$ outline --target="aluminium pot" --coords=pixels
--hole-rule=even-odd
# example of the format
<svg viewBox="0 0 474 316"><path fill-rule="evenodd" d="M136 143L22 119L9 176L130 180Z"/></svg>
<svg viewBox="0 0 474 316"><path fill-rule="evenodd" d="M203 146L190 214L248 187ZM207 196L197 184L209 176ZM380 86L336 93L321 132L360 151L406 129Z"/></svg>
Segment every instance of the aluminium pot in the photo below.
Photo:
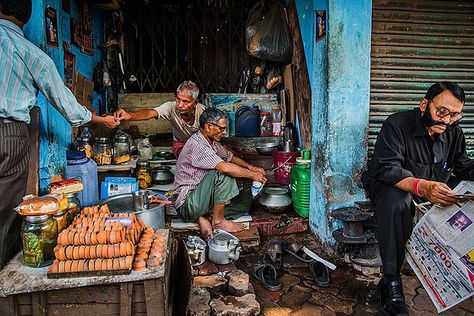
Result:
<svg viewBox="0 0 474 316"><path fill-rule="evenodd" d="M171 170L171 166L159 166L152 169L152 183L160 185L173 183L174 179L174 175L173 174L170 170Z"/></svg>
<svg viewBox="0 0 474 316"><path fill-rule="evenodd" d="M290 196L289 197L289 192L288 188L284 187L264 187L257 201L263 206L271 213L276 213L276 214L284 212L289 209L292 204L292 200Z"/></svg>

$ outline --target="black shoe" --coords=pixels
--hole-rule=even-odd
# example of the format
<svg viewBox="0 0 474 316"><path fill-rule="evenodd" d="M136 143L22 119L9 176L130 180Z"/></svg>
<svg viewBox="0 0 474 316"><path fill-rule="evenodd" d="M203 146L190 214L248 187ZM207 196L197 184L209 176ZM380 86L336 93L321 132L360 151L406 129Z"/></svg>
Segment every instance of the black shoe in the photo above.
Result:
<svg viewBox="0 0 474 316"><path fill-rule="evenodd" d="M388 286L384 282L382 278L377 286L377 290L380 300L380 305L383 311L389 315L398 316L408 316L408 312L403 291L403 288L401 283L397 281L392 281Z"/></svg>

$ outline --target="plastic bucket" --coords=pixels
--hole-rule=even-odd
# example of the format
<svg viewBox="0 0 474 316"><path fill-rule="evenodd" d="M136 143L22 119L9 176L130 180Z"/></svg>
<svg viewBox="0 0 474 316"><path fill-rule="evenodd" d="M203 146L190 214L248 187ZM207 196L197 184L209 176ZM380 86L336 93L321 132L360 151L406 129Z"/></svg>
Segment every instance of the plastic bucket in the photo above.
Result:
<svg viewBox="0 0 474 316"><path fill-rule="evenodd" d="M300 152L298 151L291 152L279 151L273 151L274 161L274 168L276 168L274 172L274 177L276 182L283 184L290 184L290 176L291 168L296 162L296 158L300 156Z"/></svg>

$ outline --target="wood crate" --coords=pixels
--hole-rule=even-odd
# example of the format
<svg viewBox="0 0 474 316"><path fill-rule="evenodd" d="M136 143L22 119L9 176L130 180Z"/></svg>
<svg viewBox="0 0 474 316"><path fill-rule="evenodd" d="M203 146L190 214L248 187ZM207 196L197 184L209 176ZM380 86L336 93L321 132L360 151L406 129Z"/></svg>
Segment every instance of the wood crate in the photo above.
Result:
<svg viewBox="0 0 474 316"><path fill-rule="evenodd" d="M103 277L77 278L59 280L66 284L64 288L41 291L34 291L9 295L5 297L0 297L0 315L18 316L29 315L54 315L83 316L92 315L96 316L113 315L172 315L174 293L174 270L177 254L177 243L172 238L168 238L168 247L169 251L164 266L164 273L159 273L157 278L149 278L125 282L114 282L130 276L122 276L104 277L109 280L102 282ZM88 284L96 283L110 283L78 287L70 287L66 285L87 279ZM8 274L2 273L2 278L8 278Z"/></svg>

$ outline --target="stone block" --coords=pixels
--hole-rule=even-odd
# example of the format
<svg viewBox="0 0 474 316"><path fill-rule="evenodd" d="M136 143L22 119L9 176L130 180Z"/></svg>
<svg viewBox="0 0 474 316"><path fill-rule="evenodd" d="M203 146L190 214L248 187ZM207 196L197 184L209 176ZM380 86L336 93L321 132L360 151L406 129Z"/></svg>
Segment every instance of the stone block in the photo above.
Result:
<svg viewBox="0 0 474 316"><path fill-rule="evenodd" d="M204 288L200 287L193 287L191 291L190 298L188 306L188 316L209 316L211 313L211 309L209 305L210 299L210 295L208 291Z"/></svg>
<svg viewBox="0 0 474 316"><path fill-rule="evenodd" d="M238 296L242 296L246 294L250 293L251 289L250 290L251 285L249 281L249 275L246 273L240 270L236 269L228 273L227 277L229 281L228 282L228 291L230 295ZM253 291L253 286L252 289Z"/></svg>
<svg viewBox="0 0 474 316"><path fill-rule="evenodd" d="M211 300L210 305L212 313L212 316L252 316L260 314L260 306L256 299L255 294L247 294L241 297L229 296L224 296Z"/></svg>
<svg viewBox="0 0 474 316"><path fill-rule="evenodd" d="M193 286L196 287L202 287L207 289L212 295L221 294L225 292L227 288L227 284L228 282L226 278L216 275L212 275L208 276L198 276L194 277L193 282Z"/></svg>

